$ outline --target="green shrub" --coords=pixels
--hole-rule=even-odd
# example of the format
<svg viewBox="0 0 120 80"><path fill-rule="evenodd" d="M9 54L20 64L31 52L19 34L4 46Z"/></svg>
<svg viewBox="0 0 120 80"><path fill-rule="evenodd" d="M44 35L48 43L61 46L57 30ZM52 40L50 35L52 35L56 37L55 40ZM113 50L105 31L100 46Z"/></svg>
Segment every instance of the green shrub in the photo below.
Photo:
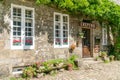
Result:
<svg viewBox="0 0 120 80"><path fill-rule="evenodd" d="M77 69L78 67L75 63L76 59L78 58L77 55L72 55L71 57L67 59L67 65L72 64L73 68L73 69Z"/></svg>
<svg viewBox="0 0 120 80"><path fill-rule="evenodd" d="M120 53L115 53L115 58L118 60L120 60Z"/></svg>
<svg viewBox="0 0 120 80"><path fill-rule="evenodd" d="M23 71L22 77L25 78L31 78L35 76L37 76L36 70L37 69L32 66L28 66L30 67L26 67Z"/></svg>
<svg viewBox="0 0 120 80"><path fill-rule="evenodd" d="M110 61L114 61L114 55L110 55L109 57Z"/></svg>
<svg viewBox="0 0 120 80"><path fill-rule="evenodd" d="M100 54L101 57L103 57L107 56L107 52L105 51L101 51Z"/></svg>

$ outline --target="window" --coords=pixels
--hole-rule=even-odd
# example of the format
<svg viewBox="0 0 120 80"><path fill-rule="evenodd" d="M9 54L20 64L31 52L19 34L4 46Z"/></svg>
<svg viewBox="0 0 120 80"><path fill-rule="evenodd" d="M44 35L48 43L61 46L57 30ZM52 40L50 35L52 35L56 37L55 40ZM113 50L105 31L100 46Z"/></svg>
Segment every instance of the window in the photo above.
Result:
<svg viewBox="0 0 120 80"><path fill-rule="evenodd" d="M64 14L58 13L54 13L54 47L57 48L62 48L70 46L69 45L69 38L68 40L69 36L68 33L69 35L69 16Z"/></svg>
<svg viewBox="0 0 120 80"><path fill-rule="evenodd" d="M11 48L14 49L33 49L34 47L34 9L32 8L28 8L28 7L13 5L12 3L11 8L11 20L12 18L11 23Z"/></svg>
<svg viewBox="0 0 120 80"><path fill-rule="evenodd" d="M106 28L102 28L102 45L107 45L107 29Z"/></svg>

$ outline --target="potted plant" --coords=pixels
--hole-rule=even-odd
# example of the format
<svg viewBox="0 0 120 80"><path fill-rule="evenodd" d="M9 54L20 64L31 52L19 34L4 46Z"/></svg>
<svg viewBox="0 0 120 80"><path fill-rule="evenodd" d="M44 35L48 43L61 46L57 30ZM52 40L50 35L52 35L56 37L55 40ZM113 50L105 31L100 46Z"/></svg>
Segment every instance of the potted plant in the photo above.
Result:
<svg viewBox="0 0 120 80"><path fill-rule="evenodd" d="M71 43L70 49L71 54L72 53L76 46L76 44L74 43L72 45Z"/></svg>
<svg viewBox="0 0 120 80"><path fill-rule="evenodd" d="M114 55L110 55L109 57L110 61L114 61Z"/></svg>
<svg viewBox="0 0 120 80"><path fill-rule="evenodd" d="M103 51L101 53L100 51L100 56L103 57L107 57L107 52Z"/></svg>
<svg viewBox="0 0 120 80"><path fill-rule="evenodd" d="M97 61L101 58L98 56L96 58L95 56L95 61Z"/></svg>
<svg viewBox="0 0 120 80"><path fill-rule="evenodd" d="M82 32L80 32L79 35L80 38L84 38L84 33Z"/></svg>
<svg viewBox="0 0 120 80"><path fill-rule="evenodd" d="M72 63L67 63L67 70L72 71L73 70L73 66Z"/></svg>

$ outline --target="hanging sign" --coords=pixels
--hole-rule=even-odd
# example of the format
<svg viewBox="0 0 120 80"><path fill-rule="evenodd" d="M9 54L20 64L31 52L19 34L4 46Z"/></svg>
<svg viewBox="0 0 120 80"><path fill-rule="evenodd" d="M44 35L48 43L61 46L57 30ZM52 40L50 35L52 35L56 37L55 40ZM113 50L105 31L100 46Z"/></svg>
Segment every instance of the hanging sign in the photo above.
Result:
<svg viewBox="0 0 120 80"><path fill-rule="evenodd" d="M95 24L91 23L89 23L81 22L80 25L82 27L91 28L95 29L96 28Z"/></svg>

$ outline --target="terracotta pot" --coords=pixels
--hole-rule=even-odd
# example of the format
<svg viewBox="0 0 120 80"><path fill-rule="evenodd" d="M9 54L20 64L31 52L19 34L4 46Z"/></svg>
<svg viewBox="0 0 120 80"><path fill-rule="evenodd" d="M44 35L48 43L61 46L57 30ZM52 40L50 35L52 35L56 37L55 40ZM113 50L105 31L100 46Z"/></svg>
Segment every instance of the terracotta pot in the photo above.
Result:
<svg viewBox="0 0 120 80"><path fill-rule="evenodd" d="M72 64L68 64L67 70L68 69L70 71L74 70L73 69L73 65Z"/></svg>
<svg viewBox="0 0 120 80"><path fill-rule="evenodd" d="M70 46L70 47L73 51L75 49L76 45L75 43Z"/></svg>

